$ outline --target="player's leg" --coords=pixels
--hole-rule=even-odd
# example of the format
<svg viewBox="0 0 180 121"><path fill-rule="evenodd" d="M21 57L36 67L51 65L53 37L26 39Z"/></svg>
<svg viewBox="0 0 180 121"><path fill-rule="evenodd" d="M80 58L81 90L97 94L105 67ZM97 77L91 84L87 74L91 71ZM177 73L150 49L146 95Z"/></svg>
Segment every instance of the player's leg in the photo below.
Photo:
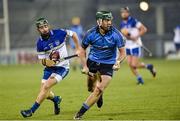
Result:
<svg viewBox="0 0 180 121"><path fill-rule="evenodd" d="M97 102L95 103L97 103L97 107L100 108L102 107L103 103L103 93L102 93ZM100 73L99 70L96 74L97 82L101 82L102 81L101 74L101 73L105 73L103 72ZM110 68L111 68L111 67L110 66ZM103 68L103 70L104 70L104 69Z"/></svg>
<svg viewBox="0 0 180 121"><path fill-rule="evenodd" d="M49 90L46 96L46 100L47 99L51 101L54 102L58 99L56 98L61 98L59 96L55 96L54 92L51 90ZM41 84L41 86L40 91L41 91L43 87L45 82L47 81L43 80Z"/></svg>
<svg viewBox="0 0 180 121"><path fill-rule="evenodd" d="M23 117L28 117L32 116L33 112L34 114L35 112L39 107L40 105L44 100L45 98L46 100L47 94L48 93L50 88L57 83L56 79L52 77L50 77L43 85L41 91L40 89L40 93L39 93L37 98L35 102L30 109L26 110L22 110L21 113Z"/></svg>
<svg viewBox="0 0 180 121"><path fill-rule="evenodd" d="M52 86L54 86L57 82L57 81L52 75L43 85L41 90L36 100L37 103L41 104L43 101L43 100L47 98L47 94L48 94Z"/></svg>
<svg viewBox="0 0 180 121"><path fill-rule="evenodd" d="M49 90L46 96L46 100L47 99L53 102L54 104L54 114L56 114L56 115L60 113L60 104L62 100L61 96L55 96L55 94L50 90ZM44 82L46 81L42 81L41 87L41 91L44 85Z"/></svg>
<svg viewBox="0 0 180 121"><path fill-rule="evenodd" d="M97 82L101 82L102 78L101 80L101 76L100 72L98 72L94 73L92 76L88 76L87 81L88 90L89 92L93 92L96 86ZM103 104L103 96L101 95L97 102L98 109L99 108L101 108Z"/></svg>
<svg viewBox="0 0 180 121"><path fill-rule="evenodd" d="M135 66L139 69L148 69L154 78L155 76L156 78L156 71L153 64L146 64L143 62L138 61L137 65Z"/></svg>
<svg viewBox="0 0 180 121"><path fill-rule="evenodd" d="M67 75L69 71L69 69L62 67L57 67L55 72L50 75L55 78L57 81L58 82L59 82L64 79ZM56 114L56 115L60 113L60 104L62 100L61 96L57 96L51 97L54 95L52 91L51 90L49 91L47 96L49 96L46 98L50 98L50 101L51 99L54 103L54 114Z"/></svg>
<svg viewBox="0 0 180 121"><path fill-rule="evenodd" d="M102 64L96 63L97 74L100 75L101 75L99 79L97 79L101 81L97 81L97 82L96 86L94 90L83 104L81 108L77 114L76 114L74 118L76 119L80 119L85 112L91 107L93 106L93 104L97 102L102 95L104 90L105 90L105 88L109 85L111 78L112 80L113 71L112 66L113 68L113 64Z"/></svg>
<svg viewBox="0 0 180 121"><path fill-rule="evenodd" d="M93 92L92 94L91 92L91 94L87 99L85 102L90 108L94 103L96 103L99 98L103 92L110 82L111 78L111 76L106 75L102 75L101 78L102 78L102 82L100 82L98 81L96 86Z"/></svg>
<svg viewBox="0 0 180 121"><path fill-rule="evenodd" d="M156 75L156 71L153 65L154 64L146 64L140 61L139 58L141 55L141 49L139 46L138 48L134 48L133 50L133 54L135 57L135 61L134 61L135 63L137 59L136 68L140 68L138 69L143 68L144 68L148 69L151 73L154 78ZM137 57L137 58L136 59L136 57Z"/></svg>
<svg viewBox="0 0 180 121"><path fill-rule="evenodd" d="M94 90L83 104L79 111L78 112L75 116L74 119L81 119L85 112L96 103L103 92L110 82L111 78L111 76L107 75L102 75L101 78L102 78L102 82L97 82L97 84Z"/></svg>
<svg viewBox="0 0 180 121"><path fill-rule="evenodd" d="M52 101L55 96L55 95L52 90L49 90L49 91L46 96L46 100L47 99ZM40 92L41 91L44 85L44 83L48 80L42 80L40 88Z"/></svg>
<svg viewBox="0 0 180 121"><path fill-rule="evenodd" d="M130 68L132 72L135 76L138 74L136 67L133 66L133 56L132 49L126 48L127 60L128 65Z"/></svg>
<svg viewBox="0 0 180 121"><path fill-rule="evenodd" d="M133 74L135 75L138 82L137 84L143 84L144 82L141 76L138 72L137 67L138 69L138 65L141 66L145 66L142 64L143 65L139 65L139 60L140 52L140 48L130 48L132 49L128 48L126 50L127 56L128 54L127 61L129 66Z"/></svg>
<svg viewBox="0 0 180 121"><path fill-rule="evenodd" d="M134 74L135 75L138 82L137 84L143 84L144 82L143 78L142 77L139 73L137 69L138 69L138 65L140 62L139 61L139 57L135 56L132 56L131 59L132 59L131 63L130 67L131 65L131 69Z"/></svg>
<svg viewBox="0 0 180 121"><path fill-rule="evenodd" d="M101 75L99 71L97 71L98 67L97 69L98 66L97 63L88 59L87 64L87 65L89 69L90 73L92 73L92 75L90 76L88 76L87 80L87 84L88 90L89 92L93 92L95 88L97 81L100 81L101 83ZM102 94L97 102L98 109L99 108L101 108L103 104L103 97Z"/></svg>
<svg viewBox="0 0 180 121"><path fill-rule="evenodd" d="M136 60L137 61L135 57L134 59L132 55L128 55L127 58L127 62L130 68L132 73L134 74L132 75L135 75L138 82L137 84L143 84L144 82L140 74L139 75L135 62L136 64Z"/></svg>
<svg viewBox="0 0 180 121"><path fill-rule="evenodd" d="M93 92L93 91L95 88L97 80L96 75L95 76L94 72L92 76L87 76L87 87L89 92Z"/></svg>
<svg viewBox="0 0 180 121"><path fill-rule="evenodd" d="M43 101L43 100L47 98L47 96L52 95L53 95L50 91L51 87L55 85L56 83L60 81L67 75L69 71L68 69L64 69L64 68L59 70L60 72L55 73L51 73L55 70L47 69L47 67L44 71L44 73L43 80L42 80L43 83L41 89L35 102L30 109L26 110L22 110L21 113L23 116L24 117L28 117L32 116L33 113L38 109L40 105ZM59 103L60 105L61 100L59 96L55 96L53 101L54 101L55 110L55 114L59 114L60 110ZM46 81L44 80L48 80ZM43 81L45 81L44 83Z"/></svg>
<svg viewBox="0 0 180 121"><path fill-rule="evenodd" d="M87 87L89 92L93 92L94 89L96 84L97 79L95 74L97 71L97 67L96 62L92 61L89 59L87 61L87 65L89 69L89 73L91 73L91 75L88 75L87 78Z"/></svg>

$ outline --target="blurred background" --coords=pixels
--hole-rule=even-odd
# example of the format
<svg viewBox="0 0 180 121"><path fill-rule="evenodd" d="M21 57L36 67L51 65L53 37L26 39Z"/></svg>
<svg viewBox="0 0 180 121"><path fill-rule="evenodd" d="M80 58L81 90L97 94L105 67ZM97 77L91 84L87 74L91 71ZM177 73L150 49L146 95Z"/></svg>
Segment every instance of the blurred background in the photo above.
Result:
<svg viewBox="0 0 180 121"><path fill-rule="evenodd" d="M154 58L168 58L177 59L179 58L178 54L171 56L167 56L175 51L173 39L175 34L174 31L177 26L180 25L180 0L0 0L0 64L14 64L33 63L37 61L36 54L36 42L38 35L35 25L35 20L40 17L44 17L48 19L53 28L64 28L69 29L72 25L72 20L74 17L79 18L82 29L82 34L93 26L96 25L95 16L96 11L101 10L108 10L112 11L114 18L113 22L115 26L119 29L119 24L121 20L120 15L120 8L126 6L130 7L131 15L136 18L147 26L148 31L142 38L144 45L152 51ZM146 53L144 51L144 57L148 57Z"/></svg>

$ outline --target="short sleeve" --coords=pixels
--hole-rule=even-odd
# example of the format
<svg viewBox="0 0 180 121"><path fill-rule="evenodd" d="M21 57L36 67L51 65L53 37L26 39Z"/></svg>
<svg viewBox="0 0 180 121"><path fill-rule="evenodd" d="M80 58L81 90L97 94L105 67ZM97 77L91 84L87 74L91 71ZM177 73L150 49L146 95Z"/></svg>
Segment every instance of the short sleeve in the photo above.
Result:
<svg viewBox="0 0 180 121"><path fill-rule="evenodd" d="M122 29L123 27L123 23L122 21L119 25L119 28Z"/></svg>
<svg viewBox="0 0 180 121"><path fill-rule="evenodd" d="M67 33L68 32L64 29L59 29L59 32L62 37L66 37Z"/></svg>
<svg viewBox="0 0 180 121"><path fill-rule="evenodd" d="M74 32L71 30L66 30L68 36L72 37Z"/></svg>
<svg viewBox="0 0 180 121"><path fill-rule="evenodd" d="M116 37L117 47L120 48L121 48L125 46L125 40L126 40L124 36L119 32L118 31Z"/></svg>
<svg viewBox="0 0 180 121"><path fill-rule="evenodd" d="M39 41L37 43L37 51L38 59L44 59L46 57L45 54L44 50L43 49L42 43Z"/></svg>
<svg viewBox="0 0 180 121"><path fill-rule="evenodd" d="M140 28L142 24L141 22L136 19L134 19L135 25L135 27Z"/></svg>
<svg viewBox="0 0 180 121"><path fill-rule="evenodd" d="M90 37L89 33L85 33L87 34L85 35L82 41L82 45L81 43L82 48L86 49L89 45L90 43Z"/></svg>

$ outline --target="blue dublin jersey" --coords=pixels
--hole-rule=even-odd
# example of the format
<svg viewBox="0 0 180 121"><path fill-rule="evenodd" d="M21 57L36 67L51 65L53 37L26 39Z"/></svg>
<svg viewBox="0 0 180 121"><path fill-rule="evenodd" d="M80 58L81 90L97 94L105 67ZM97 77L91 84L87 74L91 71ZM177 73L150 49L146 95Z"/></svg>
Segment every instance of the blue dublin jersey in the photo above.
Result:
<svg viewBox="0 0 180 121"><path fill-rule="evenodd" d="M117 29L113 27L104 35L102 35L99 31L99 27L97 26L89 30L85 36L82 42L82 46L83 48L87 48L90 44L90 51L88 57L91 60L99 63L110 64L114 64L116 61L117 52L117 48L120 48L125 46L125 42L123 37Z"/></svg>

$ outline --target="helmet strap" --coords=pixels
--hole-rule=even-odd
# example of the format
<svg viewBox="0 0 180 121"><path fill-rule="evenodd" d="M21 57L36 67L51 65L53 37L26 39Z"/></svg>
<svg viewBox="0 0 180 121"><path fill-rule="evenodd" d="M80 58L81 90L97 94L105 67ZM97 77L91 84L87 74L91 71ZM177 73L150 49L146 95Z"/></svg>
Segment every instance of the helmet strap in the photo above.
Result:
<svg viewBox="0 0 180 121"><path fill-rule="evenodd" d="M50 32L46 34L41 34L41 37L46 40L48 40L50 36Z"/></svg>
<svg viewBox="0 0 180 121"><path fill-rule="evenodd" d="M98 19L97 22L98 26L100 27L102 24L102 19Z"/></svg>

